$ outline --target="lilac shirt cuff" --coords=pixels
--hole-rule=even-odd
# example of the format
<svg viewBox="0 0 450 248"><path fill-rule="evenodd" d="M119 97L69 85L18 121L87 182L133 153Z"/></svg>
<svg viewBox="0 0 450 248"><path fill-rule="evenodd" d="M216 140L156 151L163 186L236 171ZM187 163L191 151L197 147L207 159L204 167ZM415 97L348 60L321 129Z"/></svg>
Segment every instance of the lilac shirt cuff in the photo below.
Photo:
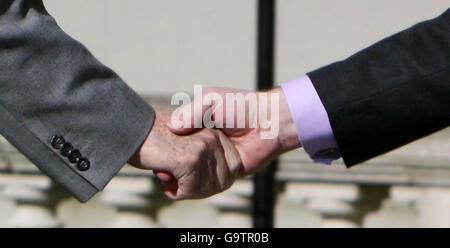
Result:
<svg viewBox="0 0 450 248"><path fill-rule="evenodd" d="M286 97L290 110L298 132L298 135L304 149L314 161L327 164L331 164L332 161L341 157L338 148L328 116L327 112L313 84L308 76L303 77L282 85L282 88Z"/></svg>

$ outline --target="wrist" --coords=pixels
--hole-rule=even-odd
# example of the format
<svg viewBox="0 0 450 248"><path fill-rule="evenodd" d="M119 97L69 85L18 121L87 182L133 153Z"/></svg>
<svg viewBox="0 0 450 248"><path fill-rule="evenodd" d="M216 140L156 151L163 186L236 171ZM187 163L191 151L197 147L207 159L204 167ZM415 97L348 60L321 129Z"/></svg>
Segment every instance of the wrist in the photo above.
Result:
<svg viewBox="0 0 450 248"><path fill-rule="evenodd" d="M302 145L299 139L298 132L294 121L292 117L291 112L284 93L281 88L275 88L269 91L272 94L278 94L279 98L279 133L277 137L278 141L278 154L282 154L289 151L302 147Z"/></svg>

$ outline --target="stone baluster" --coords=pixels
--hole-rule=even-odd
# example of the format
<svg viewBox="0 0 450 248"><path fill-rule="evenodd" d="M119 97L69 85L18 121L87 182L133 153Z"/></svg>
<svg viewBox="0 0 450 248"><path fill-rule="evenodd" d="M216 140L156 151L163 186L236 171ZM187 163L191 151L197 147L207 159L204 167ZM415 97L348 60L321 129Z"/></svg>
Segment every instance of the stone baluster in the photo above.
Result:
<svg viewBox="0 0 450 248"><path fill-rule="evenodd" d="M355 212L353 203L359 199L359 192L357 186L353 185L326 184L318 183L296 183L292 182L286 184L286 189L280 198L279 205L277 211L277 227L356 227L357 225L352 218Z"/></svg>
<svg viewBox="0 0 450 248"><path fill-rule="evenodd" d="M118 227L123 228L135 228L140 227L145 228L158 227L158 224L151 218L152 204L151 196L153 192L154 188L152 179L144 177L138 178L116 177L107 186L101 196L101 201L105 204L112 206L118 211L115 218L109 226L109 227L114 228Z"/></svg>
<svg viewBox="0 0 450 248"><path fill-rule="evenodd" d="M208 204L214 207L219 210L219 215L215 224L214 227L221 227L225 228L236 227L240 227L244 228L253 226L252 225L251 217L250 213L252 192L253 192L253 186L251 181L240 180L236 182L229 190L221 194L215 196L207 200Z"/></svg>
<svg viewBox="0 0 450 248"><path fill-rule="evenodd" d="M419 211L417 207L418 200L423 196L423 189L418 187L392 186L389 189L389 197L382 200L382 203L379 209L365 216L362 225L363 227L376 228L415 227L419 227Z"/></svg>
<svg viewBox="0 0 450 248"><path fill-rule="evenodd" d="M0 173L0 209L1 207L0 216L0 228L4 228L8 227L8 222L10 218L14 212L17 206L14 200L8 198L3 194L4 190L4 189L9 181L4 179L8 179ZM2 160L0 160L0 165L1 167Z"/></svg>
<svg viewBox="0 0 450 248"><path fill-rule="evenodd" d="M304 185L305 184L293 182L286 182L284 191L279 196L275 211L275 227L284 228L315 228L320 227L322 221L322 217L321 215L306 208L306 204L308 199L308 195L303 193Z"/></svg>
<svg viewBox="0 0 450 248"><path fill-rule="evenodd" d="M418 202L417 207L420 213L419 219L419 223L420 227L448 228L450 227L450 189L446 188L432 188L425 188L422 190L422 194Z"/></svg>
<svg viewBox="0 0 450 248"><path fill-rule="evenodd" d="M4 137L0 135L0 171L3 172L10 172L11 170L11 161L9 157L10 154L16 154L17 152L17 150L10 145Z"/></svg>
<svg viewBox="0 0 450 248"><path fill-rule="evenodd" d="M160 207L157 213L157 218L158 222L162 227L175 228L208 228L214 226L217 221L218 215L218 210L211 206L204 200L188 200L184 201L178 201L176 202L168 201L166 205Z"/></svg>
<svg viewBox="0 0 450 248"><path fill-rule="evenodd" d="M12 215L7 221L7 226L12 227L28 227L33 228L42 227L49 228L62 227L63 223L55 216L55 205L57 201L57 194L52 194L51 191L53 185L48 177L41 175L8 175L0 175L0 182L4 185L2 192L5 197L14 200L16 207Z"/></svg>
<svg viewBox="0 0 450 248"><path fill-rule="evenodd" d="M14 202L15 208L9 216L3 216L8 219L3 222L5 226L14 227L61 227L62 223L55 215L55 206L58 196L52 193L53 185L50 179L43 175L21 175L17 174L16 170L20 171L25 170L29 172L37 171L36 167L4 139L5 138L0 136L0 170L5 173L0 175L0 187L4 200L10 203ZM5 209L2 205L2 211ZM6 204L7 206L12 204Z"/></svg>

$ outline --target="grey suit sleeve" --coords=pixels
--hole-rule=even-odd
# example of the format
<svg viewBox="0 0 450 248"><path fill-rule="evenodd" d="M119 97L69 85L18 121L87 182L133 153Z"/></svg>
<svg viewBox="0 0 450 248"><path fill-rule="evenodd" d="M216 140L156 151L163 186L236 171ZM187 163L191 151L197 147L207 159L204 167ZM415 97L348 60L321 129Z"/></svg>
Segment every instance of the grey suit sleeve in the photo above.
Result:
<svg viewBox="0 0 450 248"><path fill-rule="evenodd" d="M44 172L61 185L82 202L86 201L103 188L137 150L148 134L153 124L155 114L151 107L132 90L111 70L94 58L84 46L64 33L45 9L41 0L2 0L0 4L0 133Z"/></svg>

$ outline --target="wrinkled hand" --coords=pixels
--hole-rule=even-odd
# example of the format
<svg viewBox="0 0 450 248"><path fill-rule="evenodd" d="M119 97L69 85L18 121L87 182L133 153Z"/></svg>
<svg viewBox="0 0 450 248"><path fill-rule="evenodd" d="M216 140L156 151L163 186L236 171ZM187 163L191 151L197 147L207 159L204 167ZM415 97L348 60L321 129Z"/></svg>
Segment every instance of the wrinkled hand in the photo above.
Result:
<svg viewBox="0 0 450 248"><path fill-rule="evenodd" d="M198 130L189 135L178 136L170 132L166 124L170 119L171 111L161 109L157 109L155 123L149 135L140 149L131 160L130 164L138 168L152 170L161 180L163 184L165 194L170 198L174 200L205 198L221 192L229 188L238 176L241 166L241 162L238 151L234 147L231 141L221 132L217 130L205 129Z"/></svg>
<svg viewBox="0 0 450 248"><path fill-rule="evenodd" d="M198 98L194 99L193 103L186 105L179 112L191 111L190 127L186 127L174 128L173 125L169 125L172 132L179 135L183 135L190 134L198 130L194 128L195 118L203 119L208 112L217 126L222 126L221 131L230 138L231 141L238 151L241 157L242 163L242 168L239 176L243 176L255 173L267 165L272 160L281 154L294 149L301 147L296 128L283 92L279 87L267 92L269 96L268 100L272 94L278 94L279 98L279 120L277 120L280 128L277 137L270 139L262 139L260 134L266 130L259 125L253 128L250 127L249 119L251 115L249 105L244 109L234 108L233 115L233 120L237 121L237 115L238 111L245 111L245 117L246 127L237 129L237 125L231 128L226 127L227 118L230 118L226 110L226 93L241 93L245 95L258 93L257 92L220 88L210 88L203 90L202 99ZM212 102L205 104L205 99L210 93L217 94L221 96L224 101L222 103ZM262 108L262 114L266 114L270 117L271 109L271 105L269 100L266 109ZM215 110L222 108L223 113L223 118L215 118ZM194 108L195 102L203 106L200 111L201 115L199 117ZM259 98L257 104L260 105Z"/></svg>

